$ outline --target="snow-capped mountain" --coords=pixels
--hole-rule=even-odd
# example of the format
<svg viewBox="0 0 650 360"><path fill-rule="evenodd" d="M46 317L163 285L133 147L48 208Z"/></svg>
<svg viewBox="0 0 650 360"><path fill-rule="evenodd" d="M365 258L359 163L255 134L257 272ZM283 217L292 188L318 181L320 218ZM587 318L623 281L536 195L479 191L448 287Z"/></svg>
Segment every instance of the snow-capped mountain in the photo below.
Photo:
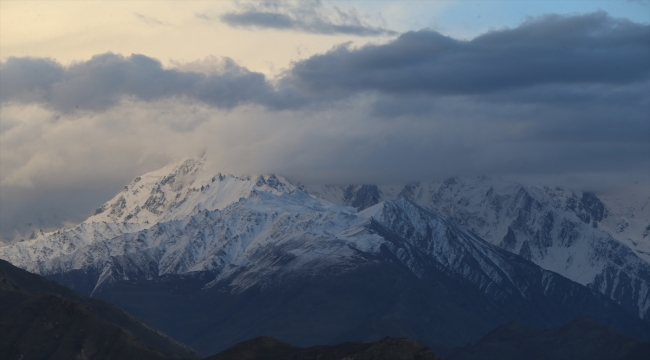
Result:
<svg viewBox="0 0 650 360"><path fill-rule="evenodd" d="M97 243L123 234L134 233L152 226L160 222L186 219L203 210L214 210L221 209L250 195L254 189L274 194L291 193L298 188L285 179L274 175L239 177L214 173L209 168L204 155L197 158L190 158L170 164L158 170L137 177L112 199L97 209L94 215L75 227L47 233L35 233L27 239L7 247L0 248L0 257L26 270L43 274L50 273L45 263L50 260L73 254L82 249Z"/></svg>
<svg viewBox="0 0 650 360"><path fill-rule="evenodd" d="M406 198L426 207L444 212L453 208L455 212L462 211L469 213L477 213L477 202L486 201L483 199L496 193L500 196L513 197L522 187L525 191L538 193L547 203L552 202L554 207L574 213L581 222L588 223L629 247L643 260L650 263L650 190L645 186L636 186L595 194L591 192L577 192L555 187L532 187L499 179L500 178L482 177L461 177L449 179L443 182L421 182L393 185L307 185L308 191L331 202L354 207L361 210L383 201L399 198ZM499 225L499 228L486 227L485 237L491 240L504 237L508 230ZM452 183L457 183L461 188L451 189ZM438 203L441 199L448 204L442 207ZM456 201L453 207L448 203ZM491 235L498 233L501 237Z"/></svg>
<svg viewBox="0 0 650 360"><path fill-rule="evenodd" d="M198 293L214 295L230 304L238 294L258 293L264 289L313 288L312 284L337 279L333 284L355 282L353 289L370 287L356 275L375 269L403 272L401 280L426 293L416 296L439 307L420 309L429 315L453 323L452 313L482 323L473 330L463 329L443 342L452 344L477 338L501 322L516 319L538 326L556 326L576 316L596 317L620 329L645 336L645 330L630 313L648 317L650 265L600 227L612 213L591 192L579 195L560 189L534 188L487 178L453 179L442 183L410 184L402 187L354 186L325 186L308 190L276 175L237 177L213 172L204 156L184 160L136 178L88 219L74 228L42 234L0 249L0 257L20 267L53 278L83 293L101 296L127 307L134 306L132 296L118 290L125 284L145 282L139 294L166 279L189 276L200 283ZM419 315L403 325L416 335L435 338L446 331L421 332ZM183 320L175 319L156 325L171 333ZM352 321L347 325L366 330L345 329L358 335L374 327ZM145 312L137 315L155 322L162 314ZM263 307L279 299L255 296ZM332 336L342 336L342 327L332 325ZM364 290L356 301L361 301L375 290ZM628 310L620 309L606 298L612 298ZM418 306L402 298L402 307ZM197 302L197 308L216 299ZM473 303L471 312L462 304ZM377 324L388 323L378 318ZM379 291L395 292L394 288Z"/></svg>
<svg viewBox="0 0 650 360"><path fill-rule="evenodd" d="M429 183L413 183L402 186L351 185L347 186L311 186L311 192L337 203L356 207L361 210L378 202L399 198L407 199L447 217L462 227L478 235L489 242L532 261L543 268L557 273L599 291L647 319L650 314L650 233L650 199L633 194L610 194L602 200L592 192L578 193L560 188L534 187L487 177L464 177Z"/></svg>
<svg viewBox="0 0 650 360"><path fill-rule="evenodd" d="M255 189L275 194L290 193L298 189L285 179L274 175L238 177L212 172L205 156L183 160L170 164L160 169L135 178L122 192L96 210L95 214L84 222L91 223L97 222L147 224L152 225L158 222L183 219L202 210L212 210L221 209L247 196Z"/></svg>

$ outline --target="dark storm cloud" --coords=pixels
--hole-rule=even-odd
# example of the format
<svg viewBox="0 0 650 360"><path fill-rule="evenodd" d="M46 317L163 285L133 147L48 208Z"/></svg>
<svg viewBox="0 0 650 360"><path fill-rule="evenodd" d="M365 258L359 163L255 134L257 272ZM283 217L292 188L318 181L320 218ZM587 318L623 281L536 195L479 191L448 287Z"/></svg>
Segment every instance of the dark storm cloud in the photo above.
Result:
<svg viewBox="0 0 650 360"><path fill-rule="evenodd" d="M11 102L24 103L41 103L53 109L66 112L76 109L83 109L101 111L115 105L123 98L131 98L142 101L152 101L167 98L182 97L197 100L216 107L229 109L245 103L271 103L273 91L263 74L252 72L235 64L232 60L226 59L223 72L207 74L164 69L158 60L142 55L133 55L126 57L110 53L94 56L90 60L73 64L67 67L47 59L9 57L0 67L0 98L3 103Z"/></svg>
<svg viewBox="0 0 650 360"><path fill-rule="evenodd" d="M65 69L59 64L53 60L40 58L10 58L0 65L0 100L3 102L14 99L24 103L42 101L49 96L53 90L53 85L62 81L65 79Z"/></svg>
<svg viewBox="0 0 650 360"><path fill-rule="evenodd" d="M375 91L388 94L423 93L439 96L450 95L481 95L532 88L544 85L580 85L603 84L615 86L637 82L647 82L650 76L650 26L614 19L601 12L581 16L569 17L550 15L528 21L516 28L489 32L468 41L460 41L429 30L405 33L394 41L384 45L371 45L356 49L345 46L297 63L284 81L290 86L324 96L337 96L365 91Z"/></svg>
<svg viewBox="0 0 650 360"><path fill-rule="evenodd" d="M301 1L294 4L276 1L266 1L243 4L238 11L230 12L220 15L219 20L233 27L257 29L265 29L288 30L327 35L342 34L358 36L369 36L396 35L396 32L380 27L373 27L365 23L355 11L344 11L336 7L330 8L325 8L320 1ZM196 16L200 18L209 20L212 18L201 13Z"/></svg>
<svg viewBox="0 0 650 360"><path fill-rule="evenodd" d="M457 40L429 30L406 33L386 44L355 48L345 45L296 63L279 78L276 86L272 86L262 73L251 72L228 59L223 71L207 74L163 68L159 61L142 55L123 56L107 53L66 67L47 59L25 58L10 58L1 65L0 97L2 102L39 102L61 111L76 109L102 110L114 105L124 98L146 101L181 97L228 109L245 104L259 104L271 109L298 109L310 104L328 105L333 101L350 98L358 94L375 94L379 100L373 109L375 116L388 117L409 113L424 114L433 110L426 102L450 96L462 96L476 102L525 104L529 103L583 106L591 102L608 102L620 106L647 102L647 86L650 74L650 26L614 19L602 12L578 16L551 15L529 20L516 28L488 32L469 41Z"/></svg>

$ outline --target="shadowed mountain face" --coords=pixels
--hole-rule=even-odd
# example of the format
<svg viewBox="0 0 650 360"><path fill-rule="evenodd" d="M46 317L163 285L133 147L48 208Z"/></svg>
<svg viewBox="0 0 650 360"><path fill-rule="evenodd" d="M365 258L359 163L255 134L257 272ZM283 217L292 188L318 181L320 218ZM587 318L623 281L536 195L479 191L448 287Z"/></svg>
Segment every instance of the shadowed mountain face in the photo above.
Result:
<svg viewBox="0 0 650 360"><path fill-rule="evenodd" d="M169 276L150 281L129 281L119 282L95 295L116 304L205 353L214 353L244 340L264 335L272 336L300 346L309 346L317 344L334 344L346 341L375 341L386 336L405 337L448 344L461 344L477 340L500 323L507 320L491 303L482 303L484 297L467 285L454 285L452 280L442 275L438 281L422 282L398 265L386 263L365 266L352 272L337 275L337 269L330 269L316 276L307 276L287 282L254 287L242 292L233 292L227 284L206 289L202 288L210 278Z"/></svg>
<svg viewBox="0 0 650 360"><path fill-rule="evenodd" d="M357 343L351 342L330 346L318 346L307 348L302 348L291 345L270 337L261 337L240 343L216 355L207 358L206 360L310 360L314 359L323 360L337 360L341 359L356 360L441 360L414 340L385 338L377 342L369 343Z"/></svg>
<svg viewBox="0 0 650 360"><path fill-rule="evenodd" d="M107 304L102 301L84 298L73 291L37 275L28 273L0 260L0 353L3 359L126 359L143 359L160 360L174 358L196 358L200 355L186 346L168 337L114 306Z"/></svg>
<svg viewBox="0 0 650 360"><path fill-rule="evenodd" d="M647 360L650 355L650 343L643 342L598 323L585 318L574 321L562 327L546 330L538 330L512 323L498 327L475 345L453 350L445 356L445 360L481 360L486 359L517 360L521 359L538 360L552 359L557 360Z"/></svg>
<svg viewBox="0 0 650 360"><path fill-rule="evenodd" d="M3 359L38 359L53 358L68 359L81 358L104 359L143 359L160 360L169 358L162 354L149 349L133 335L121 328L102 320L88 308L77 302L52 294L30 294L22 292L14 292L7 294L2 290L1 299L2 312L0 334L0 351L3 355Z"/></svg>

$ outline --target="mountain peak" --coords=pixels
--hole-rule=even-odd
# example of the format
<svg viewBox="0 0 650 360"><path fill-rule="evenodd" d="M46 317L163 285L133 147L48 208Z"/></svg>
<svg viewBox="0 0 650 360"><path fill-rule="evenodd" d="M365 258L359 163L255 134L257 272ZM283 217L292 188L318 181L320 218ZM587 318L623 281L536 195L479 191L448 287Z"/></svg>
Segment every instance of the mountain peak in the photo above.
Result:
<svg viewBox="0 0 650 360"><path fill-rule="evenodd" d="M273 193L277 195L294 192L298 188L284 178L274 174L240 177L212 171L205 156L188 158L170 164L162 168L137 177L112 199L100 207L86 222L128 223L151 224L166 220L179 219L202 210L216 210L221 209L241 199L250 196L253 190Z"/></svg>

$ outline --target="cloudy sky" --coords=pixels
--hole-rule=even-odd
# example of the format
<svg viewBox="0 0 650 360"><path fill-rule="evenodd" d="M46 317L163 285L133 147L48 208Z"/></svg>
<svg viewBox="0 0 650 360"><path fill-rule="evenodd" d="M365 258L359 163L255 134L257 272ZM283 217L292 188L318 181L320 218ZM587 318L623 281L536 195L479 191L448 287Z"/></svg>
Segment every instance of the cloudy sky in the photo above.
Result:
<svg viewBox="0 0 650 360"><path fill-rule="evenodd" d="M514 1L483 0L479 1L68 1L1 1L0 11L0 237L7 242L35 228L51 229L81 221L134 177L177 159L207 151L216 168L225 173L243 174L275 172L306 183L389 183L439 179L459 175L485 175L594 190L650 183L650 1Z"/></svg>

